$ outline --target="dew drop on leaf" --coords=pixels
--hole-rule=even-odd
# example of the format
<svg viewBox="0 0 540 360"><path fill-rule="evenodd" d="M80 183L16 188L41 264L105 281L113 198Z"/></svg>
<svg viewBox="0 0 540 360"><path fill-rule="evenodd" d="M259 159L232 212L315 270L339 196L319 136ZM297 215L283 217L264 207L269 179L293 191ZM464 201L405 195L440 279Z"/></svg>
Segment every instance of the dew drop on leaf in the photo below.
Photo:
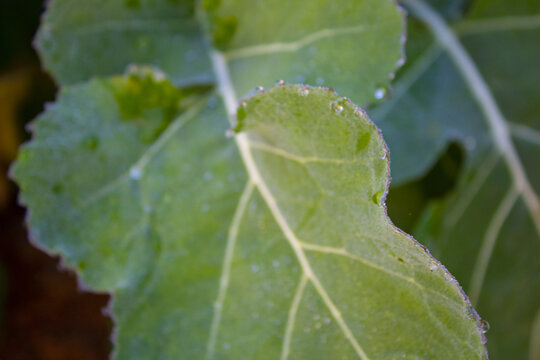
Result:
<svg viewBox="0 0 540 360"><path fill-rule="evenodd" d="M330 105L331 109L337 114L340 114L343 110L343 106L336 102L332 102Z"/></svg>
<svg viewBox="0 0 540 360"><path fill-rule="evenodd" d="M484 333L484 334L488 332L490 328L490 326L489 322L485 320L481 320L480 323L482 333Z"/></svg>
<svg viewBox="0 0 540 360"><path fill-rule="evenodd" d="M142 171L140 168L136 167L132 167L129 172L129 175L131 179L137 180L141 178L142 176Z"/></svg>
<svg viewBox="0 0 540 360"><path fill-rule="evenodd" d="M383 99L386 95L387 93L387 89L383 87L379 87L381 88L377 88L374 93L374 97L379 100Z"/></svg>
<svg viewBox="0 0 540 360"><path fill-rule="evenodd" d="M299 95L305 97L309 95L309 89L307 88L300 88L298 91Z"/></svg>

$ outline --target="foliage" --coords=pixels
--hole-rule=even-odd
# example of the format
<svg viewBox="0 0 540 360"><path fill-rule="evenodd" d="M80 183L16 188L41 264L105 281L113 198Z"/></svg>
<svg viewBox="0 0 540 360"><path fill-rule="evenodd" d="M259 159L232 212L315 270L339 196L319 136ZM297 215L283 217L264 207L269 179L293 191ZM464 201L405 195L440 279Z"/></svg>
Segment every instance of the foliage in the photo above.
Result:
<svg viewBox="0 0 540 360"><path fill-rule="evenodd" d="M22 148L14 172L29 210L30 233L40 247L61 255L91 289L113 293L112 313L116 324L115 358L298 359L483 358L486 323L481 321L451 274L414 240L395 228L386 216L385 201L389 175L386 145L364 111L327 89L287 83L330 86L368 109L392 150L392 173L397 184L414 180L426 174L450 140L463 142L466 160L455 191L430 203L416 227L417 237L448 265L492 325L489 346L494 358L537 356L539 331L533 329L538 306L538 248L539 216L533 156L515 146L510 131L535 143L534 120L538 105L529 97L508 96L501 80L532 87L513 66L502 80L500 75L518 55L512 54L493 63L487 55L505 32L516 53L534 45L538 9L524 1L511 19L491 20L505 11L505 6L477 0L454 27L423 2L408 0L403 2L418 19L409 23L408 62L399 75L392 95L387 84L396 68L403 64L403 15L394 2L377 0L319 1L168 1L162 0L94 1L56 0L51 2L37 38L45 65L63 87L57 99L35 122L33 140ZM466 0L451 6L436 4L441 14L455 22L466 11ZM534 73L530 59L524 60L520 71ZM516 244L515 233L525 240Z"/></svg>

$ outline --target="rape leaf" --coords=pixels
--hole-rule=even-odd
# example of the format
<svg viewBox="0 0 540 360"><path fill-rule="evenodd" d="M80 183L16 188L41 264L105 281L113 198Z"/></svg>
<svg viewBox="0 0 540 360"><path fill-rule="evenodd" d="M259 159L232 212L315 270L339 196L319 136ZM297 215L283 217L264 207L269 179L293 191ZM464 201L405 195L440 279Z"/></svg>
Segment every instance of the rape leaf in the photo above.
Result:
<svg viewBox="0 0 540 360"><path fill-rule="evenodd" d="M481 359L484 351L477 317L455 281L420 245L394 227L385 215L384 200L388 179L387 150L377 129L360 109L326 89L282 85L248 99L239 113L237 141L225 138L224 106L214 98L198 100L183 112L152 142L145 141L147 128L155 128L165 114L163 105L145 107L140 118L124 117L118 92L131 94L131 101L144 101L140 94L128 91L137 76L153 80L155 88L170 86L147 71L121 78L97 79L85 85L65 87L58 101L36 123L34 141L24 148L14 171L23 191L23 201L30 206L31 236L55 253L61 253L69 265L77 268L85 285L114 294L113 312L116 322L116 359L153 358L208 359L271 358L319 359L333 358L388 359L396 356L407 357Z"/></svg>
<svg viewBox="0 0 540 360"><path fill-rule="evenodd" d="M102 3L104 11L79 11L72 1L55 0L38 39L47 57L48 67L66 84L117 71L132 62L147 62L154 67L130 66L126 76L96 77L87 82L62 87L59 98L35 123L34 140L22 149L13 173L22 188L22 201L29 206L30 233L38 245L62 256L67 264L76 269L86 287L113 294L112 315L115 321L115 359L346 359L431 358L482 359L485 354L480 320L452 276L421 246L393 226L385 214L384 200L388 183L388 154L380 134L361 109L327 89L283 84L241 102L238 97L258 85L267 85L281 79L331 85L363 104L384 97L393 70L401 63L402 17L394 2L377 0L299 3L267 1L201 1L195 21L187 1L135 1ZM151 21L173 15L176 5L208 35L199 43L198 32L187 29L184 35L204 47L207 56L194 67L182 60L171 66L163 64L163 53L149 49L138 58L129 54L139 42L126 35L140 16ZM101 62L112 50L122 53L109 68L97 62L80 71L69 70L70 59L83 59L87 50ZM100 52L89 37L69 51L66 46L81 23L82 34L98 29L102 37ZM210 89L204 75L209 69L218 93ZM153 40L172 47L168 33Z"/></svg>

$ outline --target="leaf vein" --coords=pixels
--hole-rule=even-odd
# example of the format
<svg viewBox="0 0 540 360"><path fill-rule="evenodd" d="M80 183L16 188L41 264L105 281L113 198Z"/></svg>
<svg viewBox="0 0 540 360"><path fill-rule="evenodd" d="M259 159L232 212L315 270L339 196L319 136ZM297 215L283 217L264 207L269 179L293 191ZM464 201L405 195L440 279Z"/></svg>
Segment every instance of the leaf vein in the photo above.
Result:
<svg viewBox="0 0 540 360"><path fill-rule="evenodd" d="M500 231L504 223L515 203L519 194L515 188L511 188L507 193L499 205L492 218L489 224L483 239L479 254L473 269L469 294L470 294L471 303L475 306L478 302L480 294L491 257Z"/></svg>
<svg viewBox="0 0 540 360"><path fill-rule="evenodd" d="M306 275L311 281L327 307L360 359L365 360L369 359L341 315L339 310L330 297L311 267L311 265L301 247L300 242L290 227L285 217L282 213L273 195L262 178L254 159L249 145L249 141L246 133L242 133L234 137L239 149L239 151L249 176L257 187L278 225L294 251L302 269ZM218 86L224 100L229 117L229 121L233 120L238 101L229 74L225 59L221 53L217 51L211 51L211 57L217 79Z"/></svg>
<svg viewBox="0 0 540 360"><path fill-rule="evenodd" d="M257 45L232 50L222 53L225 58L230 60L234 59L252 57L282 52L293 52L325 38L335 37L341 35L346 35L359 33L365 31L365 27L361 24L356 26L332 29L324 29L313 33L295 41L289 42L280 42Z"/></svg>
<svg viewBox="0 0 540 360"><path fill-rule="evenodd" d="M241 196L230 227L229 229L227 241L222 268L217 299L214 305L214 313L211 325L209 339L207 343L207 349L205 358L209 360L213 359L215 351L215 347L221 318L222 310L226 295L229 282L233 256L236 243L241 222L254 188L254 184L252 181L248 181Z"/></svg>
<svg viewBox="0 0 540 360"><path fill-rule="evenodd" d="M303 273L300 280L293 298L290 309L288 313L288 317L283 344L281 356L280 360L287 360L290 350L290 345L296 319L296 315L298 311L302 298L305 288L309 280L305 273Z"/></svg>

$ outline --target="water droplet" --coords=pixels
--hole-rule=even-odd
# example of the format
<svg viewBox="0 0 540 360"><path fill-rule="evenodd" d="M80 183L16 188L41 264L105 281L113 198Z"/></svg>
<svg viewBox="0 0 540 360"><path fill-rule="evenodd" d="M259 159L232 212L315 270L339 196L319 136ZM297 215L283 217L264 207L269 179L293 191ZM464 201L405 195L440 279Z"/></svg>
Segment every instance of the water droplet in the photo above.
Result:
<svg viewBox="0 0 540 360"><path fill-rule="evenodd" d="M213 176L211 172L205 172L203 176L203 178L206 182L207 181L211 180Z"/></svg>
<svg viewBox="0 0 540 360"><path fill-rule="evenodd" d="M257 89L258 92L263 93L264 91L264 87L260 86L258 86Z"/></svg>
<svg viewBox="0 0 540 360"><path fill-rule="evenodd" d="M251 264L251 270L253 273L257 273L259 271L259 267L257 265L253 264L252 266Z"/></svg>
<svg viewBox="0 0 540 360"><path fill-rule="evenodd" d="M490 326L489 322L485 320L481 320L480 323L481 330L484 334L488 332L490 328Z"/></svg>
<svg viewBox="0 0 540 360"><path fill-rule="evenodd" d="M324 78L320 77L319 76L316 80L317 85L321 86L322 85L324 84Z"/></svg>
<svg viewBox="0 0 540 360"><path fill-rule="evenodd" d="M280 262L278 260L274 260L272 263L272 264L274 267L278 267L280 266Z"/></svg>
<svg viewBox="0 0 540 360"><path fill-rule="evenodd" d="M207 204L203 204L201 207L201 211L204 212L208 212L210 210L210 206Z"/></svg>
<svg viewBox="0 0 540 360"><path fill-rule="evenodd" d="M326 324L329 324L331 321L331 319L327 317L322 321Z"/></svg>
<svg viewBox="0 0 540 360"><path fill-rule="evenodd" d="M431 261L431 262L429 266L429 270L432 271L432 272L437 270L439 266L436 261Z"/></svg>
<svg viewBox="0 0 540 360"><path fill-rule="evenodd" d="M379 100L384 98L385 97L387 93L387 89L383 87L381 87L376 89L374 94L375 98Z"/></svg>
<svg viewBox="0 0 540 360"><path fill-rule="evenodd" d="M400 58L400 59L396 61L396 65L397 67L401 67L403 64L404 66L405 60L404 58Z"/></svg>
<svg viewBox="0 0 540 360"><path fill-rule="evenodd" d="M299 95L305 97L309 95L309 89L304 87L305 88L300 88L298 91Z"/></svg>
<svg viewBox="0 0 540 360"><path fill-rule="evenodd" d="M333 111L337 114L340 114L343 110L343 106L341 105L337 102L332 102L330 106L332 110Z"/></svg>
<svg viewBox="0 0 540 360"><path fill-rule="evenodd" d="M285 85L285 81L283 80L279 80L276 85L278 86L282 86Z"/></svg>
<svg viewBox="0 0 540 360"><path fill-rule="evenodd" d="M454 279L451 274L446 271L444 273L444 277L446 281L453 281Z"/></svg>
<svg viewBox="0 0 540 360"><path fill-rule="evenodd" d="M367 115L362 109L358 108L357 107L354 111L354 115L364 117L368 116Z"/></svg>
<svg viewBox="0 0 540 360"><path fill-rule="evenodd" d="M143 173L141 169L137 167L132 167L129 172L129 175L131 179L137 180L141 178Z"/></svg>

